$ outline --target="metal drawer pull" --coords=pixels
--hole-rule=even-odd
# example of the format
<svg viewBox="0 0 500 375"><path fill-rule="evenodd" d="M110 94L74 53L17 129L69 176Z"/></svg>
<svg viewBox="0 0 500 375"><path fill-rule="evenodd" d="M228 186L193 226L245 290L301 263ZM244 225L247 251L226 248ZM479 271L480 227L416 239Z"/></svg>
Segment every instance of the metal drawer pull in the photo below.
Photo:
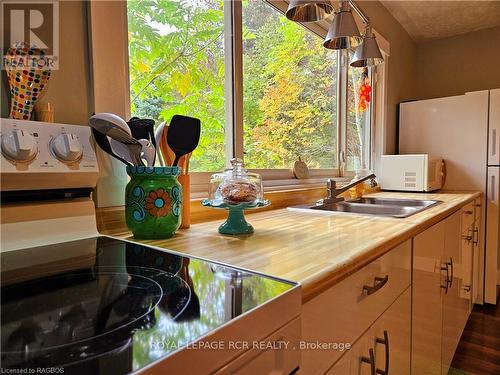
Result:
<svg viewBox="0 0 500 375"><path fill-rule="evenodd" d="M462 288L465 292L470 292L471 290L471 285L463 285Z"/></svg>
<svg viewBox="0 0 500 375"><path fill-rule="evenodd" d="M445 264L440 267L441 271L446 271L445 285L441 285L441 288L444 289L445 289L445 294L447 294L449 286L449 272L448 263L443 263Z"/></svg>
<svg viewBox="0 0 500 375"><path fill-rule="evenodd" d="M383 370L376 368L376 374L383 375L389 375L389 371L390 355L388 332L384 329L384 337L383 339L376 337L376 341L375 339L376 344L383 344L385 347L385 370Z"/></svg>
<svg viewBox="0 0 500 375"><path fill-rule="evenodd" d="M360 359L361 365L362 363L366 363L370 364L370 369L371 367L370 374L372 375L376 375L375 364L375 360L374 351L373 349L369 349L369 357L361 357Z"/></svg>
<svg viewBox="0 0 500 375"><path fill-rule="evenodd" d="M467 215L472 215L473 213L473 211L469 210L462 212Z"/></svg>
<svg viewBox="0 0 500 375"><path fill-rule="evenodd" d="M389 278L389 275L385 275L384 277L375 277L374 280L374 285L372 286L364 285L363 288L363 292L364 292L368 295L370 295L376 292L384 286L387 282Z"/></svg>

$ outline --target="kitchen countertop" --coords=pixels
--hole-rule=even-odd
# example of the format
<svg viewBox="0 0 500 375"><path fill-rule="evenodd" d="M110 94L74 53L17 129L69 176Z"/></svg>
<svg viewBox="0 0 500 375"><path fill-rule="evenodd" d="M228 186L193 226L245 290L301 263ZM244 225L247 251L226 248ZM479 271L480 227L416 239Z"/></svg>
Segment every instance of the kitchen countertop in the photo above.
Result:
<svg viewBox="0 0 500 375"><path fill-rule="evenodd" d="M190 229L180 230L172 239L158 240L139 240L139 242L255 271L285 279L300 282L302 286L303 303L307 301L385 253L395 246L414 236L458 210L467 203L480 196L480 192L404 193L380 192L366 196L428 200L434 199L444 202L405 219L326 212L304 212L280 209L252 214L246 218L255 228L255 234L231 237L222 235L216 232L221 220L192 225ZM101 233L130 240L134 240L130 233L110 224Z"/></svg>

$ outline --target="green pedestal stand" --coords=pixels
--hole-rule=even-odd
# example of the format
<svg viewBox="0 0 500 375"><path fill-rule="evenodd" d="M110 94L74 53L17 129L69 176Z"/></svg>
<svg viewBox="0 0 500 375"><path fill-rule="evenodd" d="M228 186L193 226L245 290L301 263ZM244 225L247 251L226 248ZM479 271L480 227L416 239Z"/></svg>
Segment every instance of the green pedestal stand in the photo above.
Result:
<svg viewBox="0 0 500 375"><path fill-rule="evenodd" d="M228 216L225 222L219 226L218 230L220 234L231 235L250 234L254 232L253 226L246 221L244 214L244 209L253 209L267 206L271 203L267 199L250 204L242 203L243 204L233 205L227 204L223 202L215 202L207 199L201 202L203 206L228 210Z"/></svg>

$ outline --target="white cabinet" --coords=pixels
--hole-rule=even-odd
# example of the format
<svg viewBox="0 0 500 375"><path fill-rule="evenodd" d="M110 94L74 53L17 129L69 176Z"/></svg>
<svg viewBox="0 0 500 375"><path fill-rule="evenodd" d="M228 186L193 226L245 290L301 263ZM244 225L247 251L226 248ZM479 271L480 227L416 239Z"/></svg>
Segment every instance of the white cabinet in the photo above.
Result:
<svg viewBox="0 0 500 375"><path fill-rule="evenodd" d="M412 343L412 373L429 375L447 374L456 349L470 313L472 304L473 266L473 252L474 204L472 203L464 208L415 237L413 244L413 251L414 257L413 268Z"/></svg>
<svg viewBox="0 0 500 375"><path fill-rule="evenodd" d="M481 271L480 262L483 258L480 253L480 249L482 248L483 244L483 239L482 234L484 229L482 230L481 222L482 212L483 203L481 198L475 199L474 205L475 217L474 215L473 234L473 251L472 294L471 296L472 304L477 303L479 298L481 289L480 284L482 278Z"/></svg>
<svg viewBox="0 0 500 375"><path fill-rule="evenodd" d="M412 291L413 295L412 318L412 374L441 375L441 343L443 310L442 305L442 296L447 286L447 281L444 273L442 259L444 254L445 232L445 222L440 222L415 237L413 243L413 274Z"/></svg>
<svg viewBox="0 0 500 375"><path fill-rule="evenodd" d="M305 342L336 343L354 343L363 333L411 284L411 241L409 240L393 249L384 255L305 304L302 313L302 337ZM310 375L324 373L345 353L336 349L320 350L314 348L302 350L302 363L300 373Z"/></svg>
<svg viewBox="0 0 500 375"><path fill-rule="evenodd" d="M462 210L454 214L445 220L445 232L444 263L447 268L445 271L448 282L443 295L442 360L442 374L447 374L471 309L472 257L472 226L474 214L472 203ZM463 230L463 223L468 223L469 226Z"/></svg>
<svg viewBox="0 0 500 375"><path fill-rule="evenodd" d="M494 90L490 90L489 120L488 139L488 165L500 165L500 89L496 89Z"/></svg>
<svg viewBox="0 0 500 375"><path fill-rule="evenodd" d="M410 344L411 290L409 287L375 322L357 341L347 353L334 365L328 370L327 375L349 375L394 374L405 375L410 373Z"/></svg>
<svg viewBox="0 0 500 375"><path fill-rule="evenodd" d="M270 336L259 342L259 345L254 345L247 351L214 373L214 375L253 375L257 374L264 375L288 375L294 370L297 363L296 350L293 346L299 342L300 323L300 319L298 317Z"/></svg>

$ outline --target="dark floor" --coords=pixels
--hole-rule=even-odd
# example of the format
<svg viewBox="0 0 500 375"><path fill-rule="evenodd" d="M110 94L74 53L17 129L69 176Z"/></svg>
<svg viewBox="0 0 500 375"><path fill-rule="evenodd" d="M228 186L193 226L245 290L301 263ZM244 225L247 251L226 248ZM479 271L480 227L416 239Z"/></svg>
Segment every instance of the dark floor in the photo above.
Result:
<svg viewBox="0 0 500 375"><path fill-rule="evenodd" d="M448 375L468 374L481 375L500 375L500 302L495 305L476 305L472 312L462 335L461 340L455 354L450 371Z"/></svg>

